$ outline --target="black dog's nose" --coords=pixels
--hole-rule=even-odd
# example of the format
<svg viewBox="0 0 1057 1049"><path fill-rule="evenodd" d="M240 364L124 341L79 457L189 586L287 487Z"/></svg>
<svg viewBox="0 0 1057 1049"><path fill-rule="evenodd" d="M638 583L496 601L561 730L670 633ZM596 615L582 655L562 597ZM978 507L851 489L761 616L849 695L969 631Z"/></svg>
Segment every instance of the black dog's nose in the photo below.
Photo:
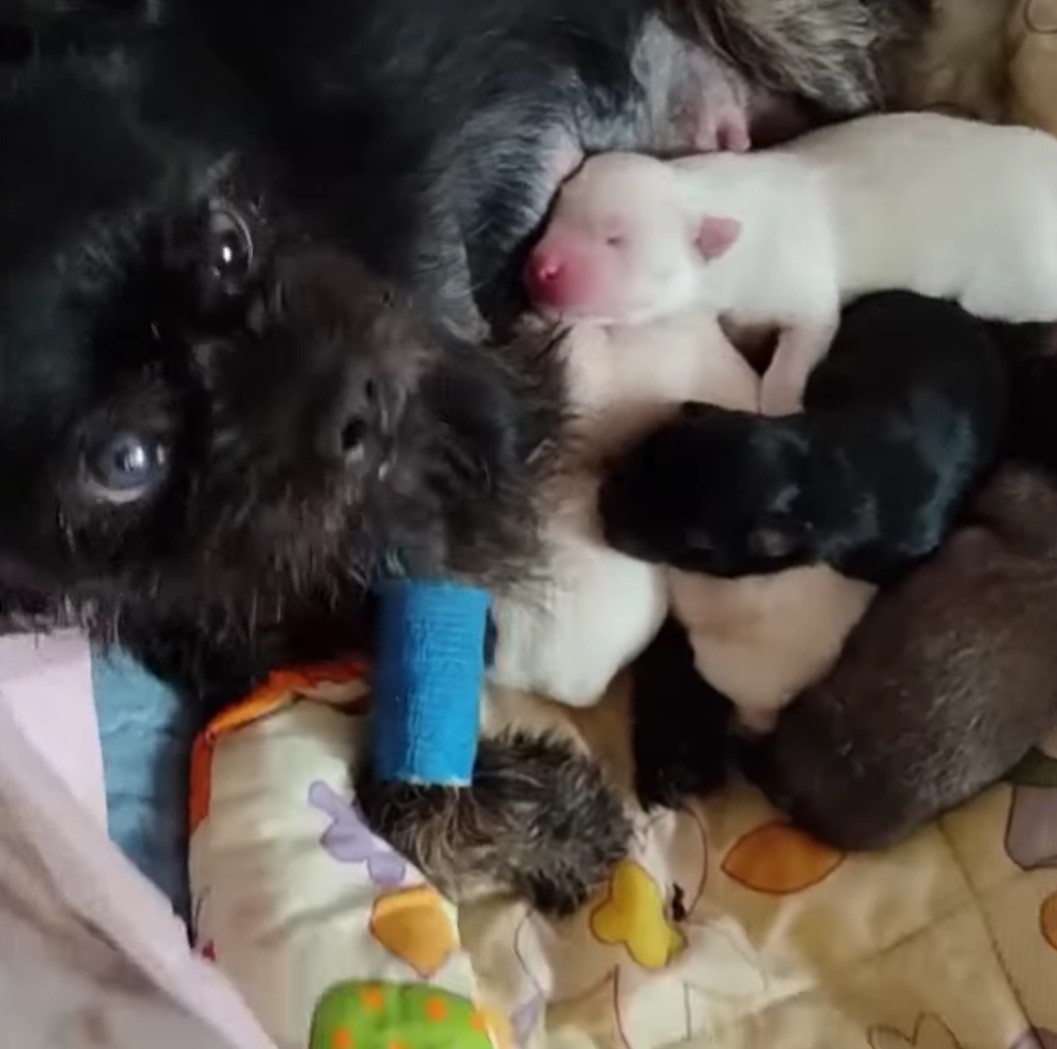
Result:
<svg viewBox="0 0 1057 1049"><path fill-rule="evenodd" d="M369 441L383 437L386 424L383 383L379 373L367 362L358 362L349 367L338 383L340 387L329 397L329 407L321 413L316 429L316 449L321 457L331 462L352 463L362 456Z"/></svg>

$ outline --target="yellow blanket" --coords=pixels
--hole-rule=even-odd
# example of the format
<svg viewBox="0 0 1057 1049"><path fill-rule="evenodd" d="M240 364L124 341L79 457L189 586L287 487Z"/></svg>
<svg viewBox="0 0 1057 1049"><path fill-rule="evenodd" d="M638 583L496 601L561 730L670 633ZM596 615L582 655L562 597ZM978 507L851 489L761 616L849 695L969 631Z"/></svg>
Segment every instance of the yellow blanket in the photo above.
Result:
<svg viewBox="0 0 1057 1049"><path fill-rule="evenodd" d="M315 1004L331 984L353 978L413 984L474 999L499 1049L653 1049L684 1044L719 1049L1057 1049L1057 743L1037 751L1007 782L887 853L847 856L822 847L788 825L749 787L736 788L687 813L637 813L633 851L598 897L571 921L555 925L510 899L483 900L455 914L410 866L367 832L355 811L350 772L368 729L361 711L319 707L330 684L280 676L265 701L236 712L198 745L193 803L192 876L201 948L225 967L282 1049L303 1049ZM948 109L985 119L1029 123L1057 134L1057 0L939 0L939 24L903 104ZM581 738L626 788L630 780L626 698L619 681L600 708L575 714L521 697L491 697L485 706L494 729L511 709ZM418 1049L397 1040L377 1049Z"/></svg>
<svg viewBox="0 0 1057 1049"><path fill-rule="evenodd" d="M372 979L436 987L475 999L500 1049L587 1046L646 1049L685 1044L720 1049L1057 1049L1057 748L1037 751L1014 778L906 843L881 854L847 856L822 847L788 825L748 786L731 790L688 813L638 813L633 851L601 893L571 921L554 924L509 898L483 900L452 914L415 871L366 833L355 814L349 783L368 728L361 709L320 706L329 684L288 682L266 704L238 714L197 749L192 874L202 947L233 977L279 1046L301 1049L319 995L337 981ZM619 682L601 708L575 714L520 696L491 697L486 705L493 728L513 709L578 738L599 753L618 786L629 783L626 695Z"/></svg>
<svg viewBox="0 0 1057 1049"><path fill-rule="evenodd" d="M930 39L923 62L910 79L907 94L901 101L913 108L947 108L984 119L1029 124L1057 134L1057 0L937 0L938 28Z"/></svg>

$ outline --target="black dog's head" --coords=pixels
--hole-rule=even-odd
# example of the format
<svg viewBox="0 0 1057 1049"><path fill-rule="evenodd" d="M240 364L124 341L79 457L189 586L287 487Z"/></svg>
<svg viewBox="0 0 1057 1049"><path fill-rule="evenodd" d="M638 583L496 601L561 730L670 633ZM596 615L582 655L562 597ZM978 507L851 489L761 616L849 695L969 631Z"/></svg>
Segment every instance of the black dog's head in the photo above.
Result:
<svg viewBox="0 0 1057 1049"><path fill-rule="evenodd" d="M474 573L512 562L530 540L532 455L555 431L559 401L549 356L471 346L431 327L406 296L371 273L318 211L308 213L285 197L280 167L259 143L211 124L193 85L174 81L158 100L143 91L135 65L106 61L67 64L25 75L0 102L0 547L0 587L50 594L102 609L142 601L194 610L214 603L240 608L367 577L376 554L396 548L414 570ZM187 120L154 118L157 105Z"/></svg>
<svg viewBox="0 0 1057 1049"><path fill-rule="evenodd" d="M806 465L806 440L793 420L778 420L701 404L687 404L674 420L658 429L628 453L603 483L599 506L608 543L634 557L687 570L727 577L776 571L810 559L810 527L798 514L798 499Z"/></svg>

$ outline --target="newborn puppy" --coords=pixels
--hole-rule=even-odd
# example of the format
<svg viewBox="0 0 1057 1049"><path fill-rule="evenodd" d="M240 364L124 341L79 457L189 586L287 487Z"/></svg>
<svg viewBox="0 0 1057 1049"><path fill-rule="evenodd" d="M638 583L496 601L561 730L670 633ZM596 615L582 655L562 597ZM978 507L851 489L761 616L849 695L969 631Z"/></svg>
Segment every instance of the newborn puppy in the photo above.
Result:
<svg viewBox="0 0 1057 1049"><path fill-rule="evenodd" d="M793 565L826 562L843 574L881 584L935 550L950 530L966 496L998 455L1007 414L1008 376L1003 354L988 327L955 304L902 291L869 295L846 309L831 351L809 378L802 415L778 419L693 405L630 451L605 481L600 498L604 532L610 543L629 554L687 571L730 577L776 571Z"/></svg>
<svg viewBox="0 0 1057 1049"><path fill-rule="evenodd" d="M539 693L576 706L597 702L615 674L638 655L655 634L669 609L688 631L700 675L733 702L743 725L760 732L771 728L775 711L827 671L872 595L872 586L847 580L822 563L760 578L728 580L665 572L652 563L626 556L605 543L597 522L597 492L600 467L676 409L681 397L694 395L735 410L754 404L759 380L710 317L690 314L640 327L603 329L587 325L575 326L563 344L573 403L579 410L576 457L571 469L556 479L553 516L543 530L547 559L539 580L495 601L497 643L491 677L495 683Z"/></svg>
<svg viewBox="0 0 1057 1049"><path fill-rule="evenodd" d="M954 299L978 317L1016 322L1057 320L1057 141L1045 133L1018 127L999 127L931 114L900 114L868 117L817 131L780 148L744 156L693 157L668 163L641 156L623 155L594 157L561 192L546 233L527 263L531 295L541 311L570 320L641 322L690 305L710 309L736 325L772 325L781 329L775 355L763 379L760 403L765 414L782 415L797 410L807 376L829 347L843 304L869 292L900 288Z"/></svg>
<svg viewBox="0 0 1057 1049"><path fill-rule="evenodd" d="M871 849L891 844L998 780L1057 724L1057 490L1051 477L1023 466L1003 467L975 500L967 520L936 556L878 598L850 639L833 673L783 713L775 733L750 754L749 771L772 800L819 839L845 849Z"/></svg>
<svg viewBox="0 0 1057 1049"><path fill-rule="evenodd" d="M570 405L574 413L564 467L541 497L547 517L543 525L544 556L533 576L494 600L496 643L490 681L506 687L536 693L569 705L584 706L598 701L617 672L633 660L656 633L667 612L669 601L666 574L655 566L616 551L603 540L596 515L601 466L676 412L680 399L690 394L733 409L755 404L759 380L711 317L691 313L639 327L575 326L562 340L557 350L565 364Z"/></svg>
<svg viewBox="0 0 1057 1049"><path fill-rule="evenodd" d="M735 575L774 571L791 564L827 560L845 574L877 583L889 582L936 549L953 527L967 497L999 452L1007 409L1007 377L1002 354L986 327L956 305L903 292L870 295L846 309L833 349L808 380L805 414L782 420L692 406L633 450L602 487L601 510L606 535L619 549L684 570L685 592L692 597L700 571ZM636 765L640 791L647 801L674 803L672 784L709 786L715 780L716 742L703 739L694 747L683 735L649 727L655 717L668 726L711 698L695 687L660 701L648 694L636 698ZM806 603L785 610L790 630L828 609ZM770 660L746 657L746 665L766 672ZM680 614L692 625L693 608Z"/></svg>

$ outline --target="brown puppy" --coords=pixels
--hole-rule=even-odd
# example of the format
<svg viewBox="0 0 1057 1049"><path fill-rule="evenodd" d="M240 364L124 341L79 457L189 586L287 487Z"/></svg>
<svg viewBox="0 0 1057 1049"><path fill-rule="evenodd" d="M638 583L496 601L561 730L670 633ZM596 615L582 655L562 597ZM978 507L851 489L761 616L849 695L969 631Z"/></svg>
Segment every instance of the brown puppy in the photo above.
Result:
<svg viewBox="0 0 1057 1049"><path fill-rule="evenodd" d="M966 524L935 557L878 598L850 638L835 671L781 714L776 732L747 755L747 771L775 803L822 840L850 850L880 847L895 841L1001 778L1057 723L1057 485L1047 474L1011 465L1000 470L975 500Z"/></svg>

